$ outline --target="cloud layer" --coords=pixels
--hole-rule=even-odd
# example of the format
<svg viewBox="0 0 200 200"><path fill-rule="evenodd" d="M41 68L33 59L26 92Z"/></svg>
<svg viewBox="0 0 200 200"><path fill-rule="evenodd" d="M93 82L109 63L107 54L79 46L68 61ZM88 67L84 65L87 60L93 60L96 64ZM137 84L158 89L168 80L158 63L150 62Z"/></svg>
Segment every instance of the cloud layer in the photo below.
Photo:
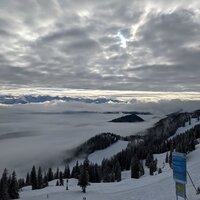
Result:
<svg viewBox="0 0 200 200"><path fill-rule="evenodd" d="M45 0L41 1L31 0L0 0L0 86L11 85L37 87L52 87L82 89L134 90L157 91L195 91L199 92L200 84L200 41L200 5L199 1L191 0L189 5L187 0L174 1L170 2L163 0L145 0L141 1L119 0L108 0L104 1L90 0Z"/></svg>
<svg viewBox="0 0 200 200"><path fill-rule="evenodd" d="M33 165L46 167L53 166L58 166L63 159L71 156L71 149L73 149L84 142L91 137L103 132L110 132L124 136L132 135L153 126L160 118L165 117L165 114L182 110L185 111L194 111L200 107L200 101L188 101L174 100L172 101L161 101L157 103L153 102L145 103L137 102L130 104L89 104L73 102L47 102L43 104L36 104L16 105L4 107L0 106L0 173L2 173L5 167L10 171L15 170L19 176L24 175L30 170ZM63 111L87 111L100 112L139 111L150 112L155 115L143 115L141 116L146 122L132 123L126 123L120 124L114 123L110 123L107 121L123 116L120 114L80 113L70 113L70 112L63 114Z"/></svg>

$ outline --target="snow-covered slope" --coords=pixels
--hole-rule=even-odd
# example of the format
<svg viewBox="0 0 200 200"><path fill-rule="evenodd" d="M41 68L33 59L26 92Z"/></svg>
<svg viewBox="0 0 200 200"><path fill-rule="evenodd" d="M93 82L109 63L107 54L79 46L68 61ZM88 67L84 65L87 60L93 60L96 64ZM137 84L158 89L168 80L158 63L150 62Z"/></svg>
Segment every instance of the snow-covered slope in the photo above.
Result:
<svg viewBox="0 0 200 200"><path fill-rule="evenodd" d="M188 131L193 128L197 125L200 124L200 120L199 122L197 118L191 118L191 124L189 124L189 121L185 123L185 126L183 127L178 128L175 134L168 139L171 139L178 135L183 134L187 131Z"/></svg>
<svg viewBox="0 0 200 200"><path fill-rule="evenodd" d="M172 171L167 164L163 169L163 173L156 175L152 176L146 175L138 179L130 179L130 172L123 172L123 181L116 183L99 183L91 184L87 189L87 193L83 194L80 189L77 185L77 180L73 179L69 179L69 189L70 190L66 191L64 186L55 187L55 181L51 182L49 187L39 190L31 191L29 187L23 188L23 191L20 193L21 199L28 200L38 200L47 199L47 193L49 199L56 200L63 200L67 199L74 200L80 199L81 200L85 197L89 200L123 200L163 200L170 200L175 199L175 190L174 181L172 175ZM200 178L199 174L200 164L200 145L198 145L196 150L188 155L187 162L188 170L196 185L196 186L200 186ZM188 179L187 190L187 195L188 199L195 200L199 200L200 196L197 196L193 187ZM162 167L165 156L165 154L155 155L158 160L158 165Z"/></svg>
<svg viewBox="0 0 200 200"><path fill-rule="evenodd" d="M91 162L99 164L101 164L102 160L105 158L110 158L114 155L121 151L127 147L128 143L127 141L123 141L119 140L119 141L113 144L107 148L103 150L95 151L94 153L90 154L88 158L90 161Z"/></svg>
<svg viewBox="0 0 200 200"><path fill-rule="evenodd" d="M110 159L110 158L118 153L124 149L126 149L128 142L126 141L119 140L119 141L102 150L98 150L88 155L88 158L91 163L96 163L100 165L103 159ZM79 159L75 159L70 162L69 165L71 168L75 166L77 161L79 162L79 164L84 162L85 159L83 158L77 158ZM65 165L61 165L60 168L60 169L64 170ZM56 168L55 169L56 171Z"/></svg>

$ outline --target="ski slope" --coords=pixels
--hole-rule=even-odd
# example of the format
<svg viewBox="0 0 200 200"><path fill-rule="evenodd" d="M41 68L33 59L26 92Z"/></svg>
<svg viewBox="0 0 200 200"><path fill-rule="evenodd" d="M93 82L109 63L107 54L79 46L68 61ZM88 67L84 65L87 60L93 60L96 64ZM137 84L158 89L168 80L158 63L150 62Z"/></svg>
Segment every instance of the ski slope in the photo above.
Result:
<svg viewBox="0 0 200 200"><path fill-rule="evenodd" d="M47 194L49 199L56 200L64 200L68 199L73 200L82 200L84 196L88 200L140 200L169 200L176 199L175 194L175 188L174 181L172 175L172 171L168 165L169 164L163 165L165 157L165 153L161 154L154 155L158 160L158 167L163 168L163 173L152 176L149 177L147 169L145 169L146 173L144 176L139 179L130 179L130 171L122 172L122 181L113 183L92 183L87 189L87 193L83 194L79 186L77 186L77 180L73 179L69 179L69 189L70 190L66 191L64 186L60 186L55 187L56 181L50 182L50 186L41 190L31 191L31 187L25 187L21 193L20 192L21 199L28 200L42 200L47 199ZM196 145L196 150L190 153L187 157L187 167L190 174L196 186L200 186L200 155L200 145ZM193 187L188 179L187 190L187 195L188 199L193 200L199 200L200 196L197 196Z"/></svg>
<svg viewBox="0 0 200 200"><path fill-rule="evenodd" d="M128 143L127 141L122 141L120 140L118 141L107 148L102 150L96 151L88 156L89 161L94 163L101 164L102 161L105 157L105 159L110 158L114 155L118 153L127 147Z"/></svg>
<svg viewBox="0 0 200 200"><path fill-rule="evenodd" d="M117 141L117 142L102 150L98 150L88 155L88 158L91 163L96 163L100 165L103 159L109 159L113 156L120 152L124 149L126 149L127 145L128 145L128 141L124 141L121 140ZM73 168L78 160L79 164L84 162L85 158L78 158L76 159L75 159L69 163L70 168ZM62 165L58 167L62 170L64 170L65 165ZM56 170L56 167L53 169Z"/></svg>
<svg viewBox="0 0 200 200"><path fill-rule="evenodd" d="M184 134L187 130L188 131L193 128L197 125L200 124L200 120L199 122L197 118L191 118L191 123L190 125L188 120L188 122L186 122L184 127L179 127L174 135L169 138L170 139L171 139L177 136L178 135Z"/></svg>

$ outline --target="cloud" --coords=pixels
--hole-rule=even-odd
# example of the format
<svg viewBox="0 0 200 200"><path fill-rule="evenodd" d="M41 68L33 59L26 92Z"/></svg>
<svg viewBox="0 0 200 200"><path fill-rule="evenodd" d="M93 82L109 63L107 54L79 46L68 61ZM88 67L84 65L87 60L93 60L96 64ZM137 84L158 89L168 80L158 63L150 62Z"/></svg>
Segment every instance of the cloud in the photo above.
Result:
<svg viewBox="0 0 200 200"><path fill-rule="evenodd" d="M0 49L0 86L16 84L20 87L24 85L31 87L54 87L67 88L94 89L134 90L157 91L199 91L199 68L200 59L199 55L200 51L200 38L199 34L200 28L200 13L199 11L200 5L199 1L191 0L189 6L186 0L167 2L163 0L146 0L142 1L136 0L132 1L110 0L105 1L79 0L75 1L65 0L52 0L36 1L32 0L22 1L1 0L0 5L0 40L1 44Z"/></svg>

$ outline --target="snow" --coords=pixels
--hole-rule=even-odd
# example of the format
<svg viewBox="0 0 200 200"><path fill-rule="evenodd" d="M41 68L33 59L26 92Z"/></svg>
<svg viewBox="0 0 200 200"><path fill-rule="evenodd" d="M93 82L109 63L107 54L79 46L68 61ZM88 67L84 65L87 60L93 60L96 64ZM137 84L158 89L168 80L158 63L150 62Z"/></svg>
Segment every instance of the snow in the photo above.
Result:
<svg viewBox="0 0 200 200"><path fill-rule="evenodd" d="M197 118L191 118L191 124L189 124L189 121L185 123L185 126L183 127L179 127L174 135L169 138L169 139L167 140L172 139L177 136L183 134L187 131L188 131L193 128L197 125L200 124L200 120L199 122Z"/></svg>
<svg viewBox="0 0 200 200"><path fill-rule="evenodd" d="M101 163L104 158L110 158L114 155L121 151L127 147L128 143L127 141L123 141L119 140L119 141L113 144L107 148L103 150L99 150L94 152L95 153L90 154L88 158L90 162L97 163L97 164L101 164Z"/></svg>
<svg viewBox="0 0 200 200"><path fill-rule="evenodd" d="M50 182L50 186L41 190L30 191L30 187L23 188L23 191L20 193L21 199L28 200L42 200L47 199L47 193L50 200L63 200L67 199L74 200L80 199L81 200L85 197L89 200L123 200L152 200L150 199L159 200L167 200L176 199L175 194L175 184L172 175L172 171L167 163L163 169L163 173L157 175L151 176L147 174L139 179L130 179L130 171L126 171L122 173L123 180L121 182L109 183L93 183L87 187L87 193L85 194L81 192L81 190L77 184L77 180L73 179L69 179L69 190L66 192L65 187L61 186L55 187L56 181ZM200 145L196 145L196 150L190 153L187 157L187 167L190 174L196 186L200 186L200 178L199 174L200 164ZM200 196L197 196L193 187L190 181L188 179L187 188L187 195L188 199L195 200L199 200ZM162 166L166 153L162 154L158 154L154 155L158 160L158 165Z"/></svg>
<svg viewBox="0 0 200 200"><path fill-rule="evenodd" d="M88 155L88 158L91 163L96 163L100 165L103 159L108 159L120 152L124 149L126 149L127 146L129 142L127 141L118 140L117 142L102 150L98 150ZM82 162L83 164L84 160L83 158L79 158L72 160L69 164L70 168L73 168L76 164L77 160L78 161L80 165ZM65 165L62 165L58 167L62 170L64 170ZM56 167L55 166L54 171L56 170Z"/></svg>
<svg viewBox="0 0 200 200"><path fill-rule="evenodd" d="M108 159L115 155L124 149L126 149L128 143L129 142L120 140L117 142L102 150L98 150L88 155L88 158L91 163L96 163L100 165L103 159ZM72 169L75 166L77 161L79 162L79 164L83 163L85 159L83 158L77 158L73 160L69 163L69 167ZM61 165L60 164L59 169L64 170L65 166L66 165ZM56 169L56 167L52 169L55 171Z"/></svg>

